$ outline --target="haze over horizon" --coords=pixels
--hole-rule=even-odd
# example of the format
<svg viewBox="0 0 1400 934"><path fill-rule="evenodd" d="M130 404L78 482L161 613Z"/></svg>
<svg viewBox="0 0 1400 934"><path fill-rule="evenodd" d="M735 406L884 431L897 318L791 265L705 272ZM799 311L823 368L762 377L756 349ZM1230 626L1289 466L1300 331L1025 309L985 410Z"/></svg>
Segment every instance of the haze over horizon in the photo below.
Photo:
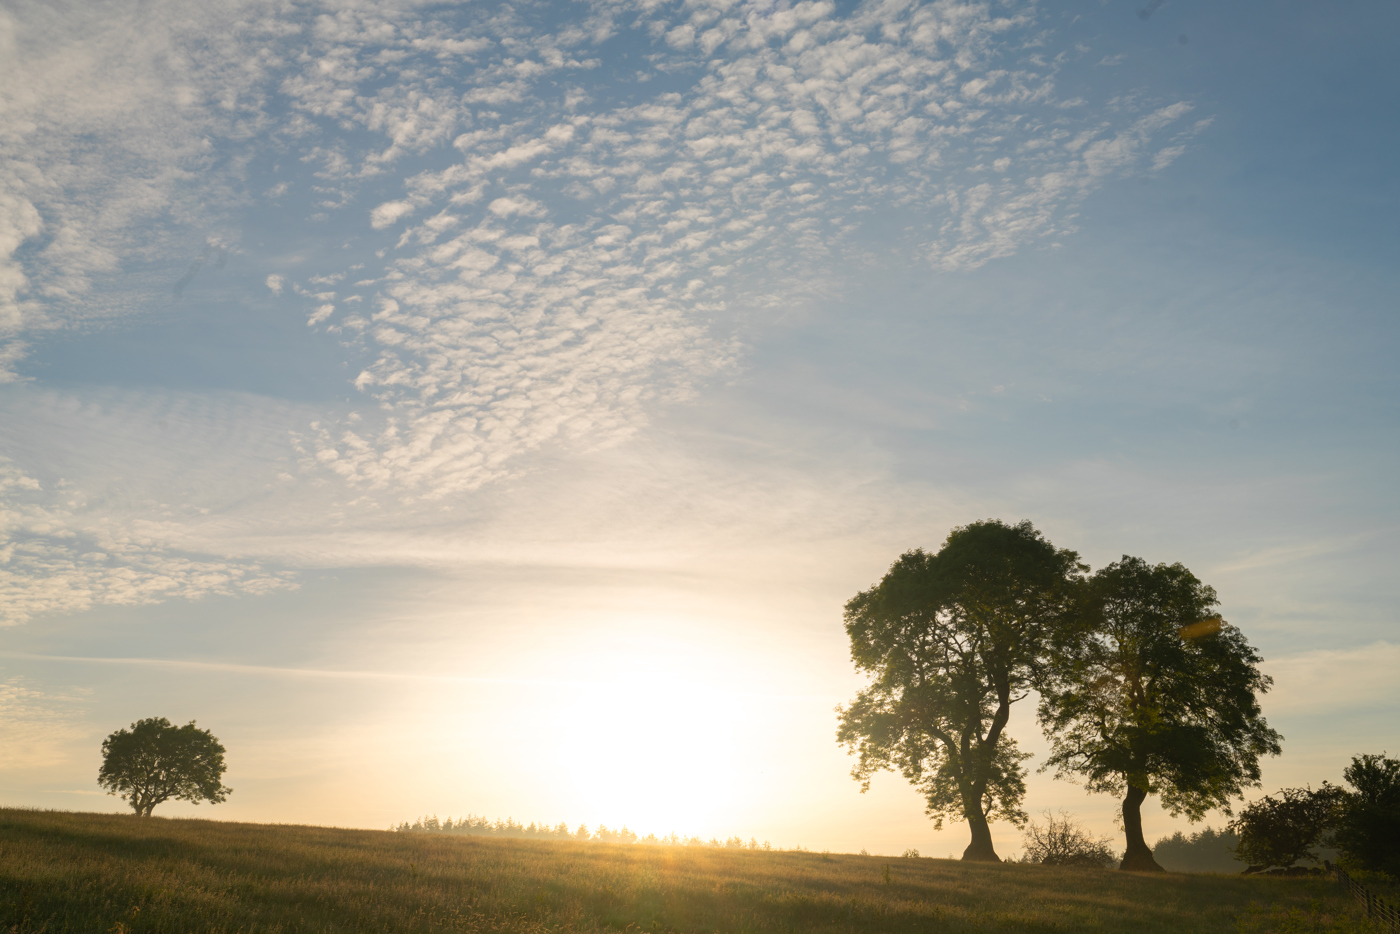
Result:
<svg viewBox="0 0 1400 934"><path fill-rule="evenodd" d="M120 812L94 784L103 736L142 717L197 720L228 747L227 804L163 804L158 815L383 827L433 812L771 841L782 847L961 853L966 826L933 831L916 790L891 773L860 795L832 711L856 693L841 607L909 548L936 549L952 527L987 518L1027 521L1098 569L1125 554L1184 564L1215 589L1276 680L1263 711L1286 740L1258 791L1338 779L1353 754L1400 751L1398 279L1396 6L1368 1L1338 11L1304 3L621 0L450 3L409 0L0 2L0 622L0 804ZM1027 810L1066 809L1110 834L1117 802L1031 771ZM1047 748L1025 700L1010 725L1035 768ZM1148 839L1188 826L1152 807ZM1017 828L992 825L1003 859L1020 849Z"/></svg>

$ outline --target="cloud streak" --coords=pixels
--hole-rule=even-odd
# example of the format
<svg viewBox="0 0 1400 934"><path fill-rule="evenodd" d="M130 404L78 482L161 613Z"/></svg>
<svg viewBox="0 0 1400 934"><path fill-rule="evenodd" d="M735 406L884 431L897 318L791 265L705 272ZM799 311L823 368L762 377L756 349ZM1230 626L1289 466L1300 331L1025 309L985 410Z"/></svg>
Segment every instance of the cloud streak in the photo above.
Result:
<svg viewBox="0 0 1400 934"><path fill-rule="evenodd" d="M1264 670L1276 680L1276 687L1265 702L1268 709L1294 714L1400 706L1400 689L1396 685L1394 673L1400 663L1400 644L1381 641L1363 647L1317 650L1281 658L1265 663Z"/></svg>
<svg viewBox="0 0 1400 934"><path fill-rule="evenodd" d="M41 768L63 762L67 757L65 744L84 735L86 731L81 721L82 708L86 699L84 691L57 692L36 687L30 679L19 677L0 678L0 739L7 751L5 768L14 771Z"/></svg>

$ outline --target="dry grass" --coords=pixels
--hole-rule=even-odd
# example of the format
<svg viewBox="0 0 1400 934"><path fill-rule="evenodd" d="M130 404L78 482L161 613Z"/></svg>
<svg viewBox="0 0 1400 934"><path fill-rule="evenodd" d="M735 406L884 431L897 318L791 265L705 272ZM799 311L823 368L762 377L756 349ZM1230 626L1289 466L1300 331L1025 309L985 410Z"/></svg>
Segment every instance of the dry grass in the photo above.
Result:
<svg viewBox="0 0 1400 934"><path fill-rule="evenodd" d="M1318 879L1268 879L1204 875L1147 876L1019 865L968 865L957 861L492 839L320 828L0 809L0 929L25 934L72 932L409 932L565 931L786 932L1169 932L1368 931L1334 884Z"/></svg>

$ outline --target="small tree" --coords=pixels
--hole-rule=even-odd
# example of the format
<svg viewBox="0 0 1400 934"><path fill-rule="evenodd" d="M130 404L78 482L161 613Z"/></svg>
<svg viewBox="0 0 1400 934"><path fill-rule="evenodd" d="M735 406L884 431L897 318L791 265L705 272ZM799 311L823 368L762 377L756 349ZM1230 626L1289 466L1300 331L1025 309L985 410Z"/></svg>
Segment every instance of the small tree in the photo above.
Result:
<svg viewBox="0 0 1400 934"><path fill-rule="evenodd" d="M1300 860L1316 861L1318 857L1314 850L1335 825L1343 795L1341 790L1324 782L1320 789L1302 788L1283 789L1275 796L1267 796L1247 805L1228 826L1239 837L1234 852L1254 869L1264 869L1272 866L1289 867Z"/></svg>
<svg viewBox="0 0 1400 934"><path fill-rule="evenodd" d="M1028 695L1055 630L1072 617L1076 588L1084 569L1074 552L1057 549L1027 522L1010 527L996 520L954 529L936 555L917 550L903 554L877 586L854 597L844 608L853 661L873 682L848 706L839 708L838 741L860 756L852 775L866 788L874 771L896 768L922 791L937 828L945 818L968 820L972 838L962 858L997 862L988 822L997 818L1023 824L1024 758L1005 731L1012 704Z"/></svg>
<svg viewBox="0 0 1400 934"><path fill-rule="evenodd" d="M1071 866L1103 868L1112 864L1116 860L1108 838L1095 838L1070 815L1060 812L1058 816L1045 811L1046 825L1030 822L1023 835L1024 854L1022 862L1054 866Z"/></svg>
<svg viewBox="0 0 1400 934"><path fill-rule="evenodd" d="M1344 773L1344 778L1353 790L1345 796L1341 809L1335 842L1347 863L1362 869L1384 872L1400 878L1400 760L1388 758L1383 754L1356 756Z"/></svg>
<svg viewBox="0 0 1400 934"><path fill-rule="evenodd" d="M102 745L103 761L98 778L99 785L128 802L138 816L149 817L154 807L172 798L193 802L223 803L232 789L220 785L225 769L224 748L209 731L197 729L194 721L177 728L165 718L150 718L133 723L130 730L121 729L108 736Z"/></svg>
<svg viewBox="0 0 1400 934"><path fill-rule="evenodd" d="M1093 575L1082 628L1069 630L1041 686L1040 720L1052 741L1052 752L1044 767L1055 767L1061 777L1084 776L1088 790L1121 795L1126 847L1121 869L1161 871L1142 835L1141 806L1150 793L1159 793L1168 812L1197 820L1214 807L1229 813L1229 802L1259 780L1259 757L1280 752L1280 735L1266 724L1257 699L1272 683L1256 668L1261 659L1238 630L1215 615L1216 593L1179 564L1151 566L1141 559L1126 556Z"/></svg>

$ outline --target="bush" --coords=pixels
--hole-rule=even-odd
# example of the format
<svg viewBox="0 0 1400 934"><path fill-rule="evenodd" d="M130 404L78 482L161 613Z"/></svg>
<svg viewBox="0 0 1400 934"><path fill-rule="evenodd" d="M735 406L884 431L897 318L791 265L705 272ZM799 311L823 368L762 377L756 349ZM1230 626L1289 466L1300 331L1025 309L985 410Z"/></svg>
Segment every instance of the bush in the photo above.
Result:
<svg viewBox="0 0 1400 934"><path fill-rule="evenodd" d="M1272 866L1289 867L1300 860L1317 860L1316 846L1328 836L1336 824L1344 796L1341 790L1325 782L1316 792L1309 787L1282 789L1277 795L1265 797L1246 806L1228 828L1240 838L1235 850L1238 857L1255 867L1266 868Z"/></svg>
<svg viewBox="0 0 1400 934"><path fill-rule="evenodd" d="M1046 824L1030 823L1023 836L1025 851L1021 862L1055 866L1072 866L1102 868L1110 866L1117 860L1108 837L1096 838L1083 828L1074 817L1061 811L1058 816L1045 811Z"/></svg>
<svg viewBox="0 0 1400 934"><path fill-rule="evenodd" d="M1386 758L1383 754L1356 756L1344 773L1344 778L1354 790L1346 795L1341 807L1335 841L1343 856L1343 863L1350 867L1400 876L1400 760Z"/></svg>

